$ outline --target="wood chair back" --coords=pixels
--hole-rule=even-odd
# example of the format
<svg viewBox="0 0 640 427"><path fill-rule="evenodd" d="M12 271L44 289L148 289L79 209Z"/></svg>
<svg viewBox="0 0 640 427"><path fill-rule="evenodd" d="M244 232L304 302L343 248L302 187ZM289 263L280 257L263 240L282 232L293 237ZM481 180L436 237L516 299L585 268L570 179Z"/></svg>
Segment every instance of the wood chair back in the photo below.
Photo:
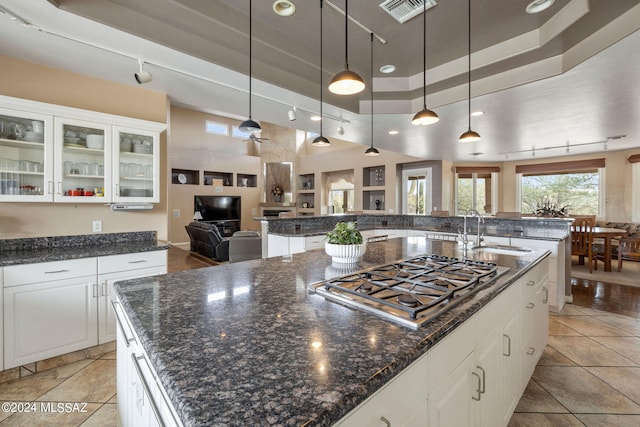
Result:
<svg viewBox="0 0 640 427"><path fill-rule="evenodd" d="M594 218L588 217L580 217L575 219L572 225L571 237L572 241L572 255L575 255L579 257L579 264L584 264L584 260L586 257L589 267L590 274L593 272L593 229L595 222Z"/></svg>
<svg viewBox="0 0 640 427"><path fill-rule="evenodd" d="M496 218L515 219L520 219L522 216L521 212L516 212L498 211L495 216Z"/></svg>
<svg viewBox="0 0 640 427"><path fill-rule="evenodd" d="M432 210L431 212L431 216L444 217L448 217L449 215L449 211L447 210Z"/></svg>
<svg viewBox="0 0 640 427"><path fill-rule="evenodd" d="M618 251L618 272L620 272L622 268L622 264L623 260L640 261L640 239L636 238L623 238L619 240Z"/></svg>

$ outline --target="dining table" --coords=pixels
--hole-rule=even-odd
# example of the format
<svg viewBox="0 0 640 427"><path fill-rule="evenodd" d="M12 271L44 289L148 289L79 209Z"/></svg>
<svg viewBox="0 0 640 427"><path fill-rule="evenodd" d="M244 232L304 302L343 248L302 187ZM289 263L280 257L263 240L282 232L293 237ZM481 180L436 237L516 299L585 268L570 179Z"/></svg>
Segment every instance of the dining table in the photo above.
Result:
<svg viewBox="0 0 640 427"><path fill-rule="evenodd" d="M592 228L592 233L593 239L600 238L604 239L604 271L608 272L612 271L611 263L612 249L612 239L617 237L621 237L627 234L627 230L623 229L612 228L606 227L599 227L597 226Z"/></svg>

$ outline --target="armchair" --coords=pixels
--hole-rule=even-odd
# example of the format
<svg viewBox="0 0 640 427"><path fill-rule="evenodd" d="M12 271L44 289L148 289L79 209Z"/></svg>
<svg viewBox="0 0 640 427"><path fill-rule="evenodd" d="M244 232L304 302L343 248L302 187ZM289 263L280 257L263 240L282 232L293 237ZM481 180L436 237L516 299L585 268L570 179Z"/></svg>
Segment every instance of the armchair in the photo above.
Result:
<svg viewBox="0 0 640 427"><path fill-rule="evenodd" d="M229 261L230 263L254 259L258 259L262 257L262 240L259 233L255 231L236 231L229 240Z"/></svg>
<svg viewBox="0 0 640 427"><path fill-rule="evenodd" d="M201 222L192 222L185 227L190 239L190 251L218 261L229 261L229 240L222 237L215 225Z"/></svg>

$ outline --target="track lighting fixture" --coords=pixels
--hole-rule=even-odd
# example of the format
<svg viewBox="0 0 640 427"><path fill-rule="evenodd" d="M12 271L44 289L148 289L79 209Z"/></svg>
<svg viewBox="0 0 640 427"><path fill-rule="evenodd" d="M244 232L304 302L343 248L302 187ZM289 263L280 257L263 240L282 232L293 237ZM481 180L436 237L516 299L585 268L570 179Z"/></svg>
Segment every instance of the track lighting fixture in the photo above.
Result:
<svg viewBox="0 0 640 427"><path fill-rule="evenodd" d="M345 0L345 69L334 76L329 85L329 91L339 95L349 95L358 93L364 90L365 86L364 80L356 73L350 70L348 64L348 0Z"/></svg>
<svg viewBox="0 0 640 427"><path fill-rule="evenodd" d="M323 0L320 0L320 134L312 141L312 145L320 147L325 147L330 145L330 141L325 137L323 135L323 122L322 118L323 114Z"/></svg>
<svg viewBox="0 0 640 427"><path fill-rule="evenodd" d="M343 122L341 120L339 127L338 125L337 131L339 135L344 135L345 131L343 126Z"/></svg>
<svg viewBox="0 0 640 427"><path fill-rule="evenodd" d="M143 60L139 60L139 71L135 73L134 74L135 80L136 80L138 84L142 84L150 82L152 79L152 75L148 71L144 71L143 68L144 61Z"/></svg>
<svg viewBox="0 0 640 427"><path fill-rule="evenodd" d="M294 105L294 107L288 111L288 117L290 121L295 121L297 117L296 118L296 113L297 109Z"/></svg>
<svg viewBox="0 0 640 427"><path fill-rule="evenodd" d="M371 74L371 85L370 89L371 95L370 121L371 129L371 144L369 148L365 152L365 156L379 156L379 151L373 146L374 136L374 116L373 112L374 104L373 95L374 97L373 84L373 38L374 34L370 32L371 42L370 52L371 66L370 70Z"/></svg>
<svg viewBox="0 0 640 427"><path fill-rule="evenodd" d="M481 138L479 134L471 129L470 122L471 124L471 0L468 0L468 130L462 134L459 138L459 142L472 142L479 141Z"/></svg>
<svg viewBox="0 0 640 427"><path fill-rule="evenodd" d="M428 125L433 124L439 121L439 116L433 111L427 108L426 99L426 76L427 72L426 61L426 23L427 1L422 2L424 6L423 15L423 109L414 115L411 123L414 125Z"/></svg>
<svg viewBox="0 0 640 427"><path fill-rule="evenodd" d="M252 111L252 0L249 0L249 115L248 120L243 121L239 126L239 130L246 133L252 134L261 132L261 128L259 124L253 120L251 115Z"/></svg>

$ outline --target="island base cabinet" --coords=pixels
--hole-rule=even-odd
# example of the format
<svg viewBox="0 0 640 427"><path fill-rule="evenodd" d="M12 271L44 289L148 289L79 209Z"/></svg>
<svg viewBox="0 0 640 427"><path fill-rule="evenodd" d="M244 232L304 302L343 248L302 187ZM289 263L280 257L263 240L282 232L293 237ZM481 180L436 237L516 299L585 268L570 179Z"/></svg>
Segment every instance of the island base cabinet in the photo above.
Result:
<svg viewBox="0 0 640 427"><path fill-rule="evenodd" d="M120 305L119 301L115 300L112 304L117 324L116 340L117 344L117 391L118 427L182 427L182 426L161 385L156 374L148 361L148 357L141 345Z"/></svg>
<svg viewBox="0 0 640 427"><path fill-rule="evenodd" d="M335 426L346 427L379 426L383 427L388 426L425 427L426 417L422 414L426 407L428 392L428 354L425 354L400 373L374 394L339 421Z"/></svg>

